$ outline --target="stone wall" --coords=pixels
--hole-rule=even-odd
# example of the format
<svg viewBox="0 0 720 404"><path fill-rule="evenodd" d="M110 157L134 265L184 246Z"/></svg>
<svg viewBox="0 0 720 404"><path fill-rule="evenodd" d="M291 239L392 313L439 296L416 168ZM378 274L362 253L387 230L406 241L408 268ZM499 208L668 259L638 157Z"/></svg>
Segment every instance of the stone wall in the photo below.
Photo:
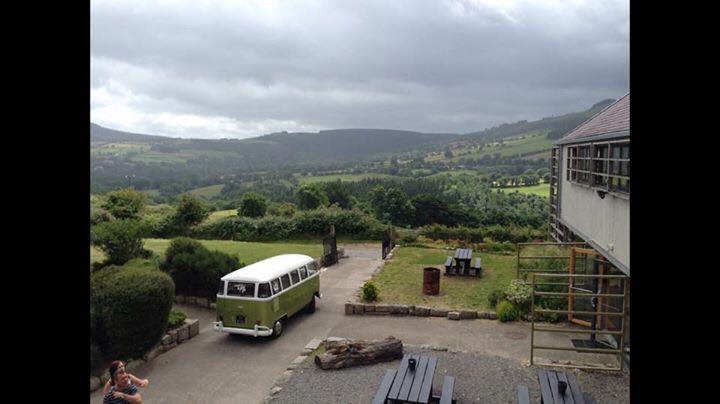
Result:
<svg viewBox="0 0 720 404"><path fill-rule="evenodd" d="M347 302L345 305L345 314L348 315L407 316L428 317L446 317L452 320L477 319L497 319L497 315L495 312L485 311L461 310L450 310L436 309L428 307L411 305L385 304L380 304L356 302Z"/></svg>
<svg viewBox="0 0 720 404"><path fill-rule="evenodd" d="M131 372L140 365L154 359L159 355L169 350L199 334L199 320L195 319L186 319L184 325L169 331L163 336L159 344L144 354L142 359L131 360L126 362L126 371ZM90 392L103 387L109 379L109 373L105 370L101 375L91 375L90 380Z"/></svg>
<svg viewBox="0 0 720 404"><path fill-rule="evenodd" d="M190 305L204 308L215 309L216 307L216 303L211 301L206 298L190 296L176 295L175 298L175 303L182 304Z"/></svg>

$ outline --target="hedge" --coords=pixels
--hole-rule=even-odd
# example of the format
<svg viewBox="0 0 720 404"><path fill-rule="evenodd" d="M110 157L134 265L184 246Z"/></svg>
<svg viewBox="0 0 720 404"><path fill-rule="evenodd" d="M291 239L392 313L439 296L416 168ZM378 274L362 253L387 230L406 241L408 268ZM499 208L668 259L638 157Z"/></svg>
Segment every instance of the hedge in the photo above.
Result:
<svg viewBox="0 0 720 404"><path fill-rule="evenodd" d="M105 358L123 359L138 358L159 342L166 329L169 315L174 299L174 285L172 280L167 274L153 269L120 267L112 266L91 274L91 342L97 345Z"/></svg>

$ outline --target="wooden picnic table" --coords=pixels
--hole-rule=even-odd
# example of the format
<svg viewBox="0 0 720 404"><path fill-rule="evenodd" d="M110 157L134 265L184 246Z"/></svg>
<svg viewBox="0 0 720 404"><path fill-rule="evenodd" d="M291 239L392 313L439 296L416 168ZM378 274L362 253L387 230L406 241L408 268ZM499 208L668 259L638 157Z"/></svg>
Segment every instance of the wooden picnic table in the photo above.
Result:
<svg viewBox="0 0 720 404"><path fill-rule="evenodd" d="M373 404L380 403L429 403L432 397L432 386L437 363L437 358L414 354L404 356L398 369L388 370L375 397ZM410 369L408 363L411 358L415 359L416 363L415 370Z"/></svg>
<svg viewBox="0 0 720 404"><path fill-rule="evenodd" d="M475 265L472 265L472 258L473 249L466 249L460 248L455 251L454 256L448 256L444 265L446 270L444 275L470 275L479 277L482 269L481 266L481 261L479 257L475 259Z"/></svg>
<svg viewBox="0 0 720 404"><path fill-rule="evenodd" d="M560 371L539 369L538 376L541 392L541 404L586 404L585 399L574 374ZM564 382L567 386L566 390L564 394L560 394L559 387L559 382Z"/></svg>

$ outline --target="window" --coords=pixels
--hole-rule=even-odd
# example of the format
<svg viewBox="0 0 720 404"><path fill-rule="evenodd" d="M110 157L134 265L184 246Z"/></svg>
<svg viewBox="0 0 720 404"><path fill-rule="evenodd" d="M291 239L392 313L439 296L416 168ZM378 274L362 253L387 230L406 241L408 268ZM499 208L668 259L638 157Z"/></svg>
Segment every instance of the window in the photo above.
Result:
<svg viewBox="0 0 720 404"><path fill-rule="evenodd" d="M228 282L227 294L228 296L251 297L255 297L255 284L246 282Z"/></svg>
<svg viewBox="0 0 720 404"><path fill-rule="evenodd" d="M311 262L306 265L308 272L308 276L312 276L316 271L316 265L314 261L312 262Z"/></svg>
<svg viewBox="0 0 720 404"><path fill-rule="evenodd" d="M272 290L273 294L276 294L282 291L282 288L279 279L274 279L276 280L271 281Z"/></svg>
<svg viewBox="0 0 720 404"><path fill-rule="evenodd" d="M225 282L220 280L219 289L217 293L219 295L224 295L224 290Z"/></svg>
<svg viewBox="0 0 720 404"><path fill-rule="evenodd" d="M300 280L297 270L293 270L290 272L290 276L293 284L297 284Z"/></svg>
<svg viewBox="0 0 720 404"><path fill-rule="evenodd" d="M308 274L307 275L307 270L305 266L304 266L299 269L300 278L304 280L305 279L307 278Z"/></svg>
<svg viewBox="0 0 720 404"><path fill-rule="evenodd" d="M269 283L260 283L258 287L258 298L266 298L272 296L272 293L271 288Z"/></svg>
<svg viewBox="0 0 720 404"><path fill-rule="evenodd" d="M291 286L290 281L289 275L286 274L280 277L283 289L284 290L290 287Z"/></svg>
<svg viewBox="0 0 720 404"><path fill-rule="evenodd" d="M566 179L571 182L588 185L594 188L620 193L629 193L630 183L630 142L626 141L606 142L572 146L568 147Z"/></svg>

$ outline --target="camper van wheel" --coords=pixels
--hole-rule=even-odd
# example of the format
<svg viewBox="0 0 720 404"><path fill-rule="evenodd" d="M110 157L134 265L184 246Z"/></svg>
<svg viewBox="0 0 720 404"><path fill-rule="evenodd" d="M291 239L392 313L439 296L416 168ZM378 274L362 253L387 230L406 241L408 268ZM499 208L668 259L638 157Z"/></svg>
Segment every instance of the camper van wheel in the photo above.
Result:
<svg viewBox="0 0 720 404"><path fill-rule="evenodd" d="M316 308L316 303L314 295L313 297L312 295L310 303L306 306L306 312L309 313L314 313Z"/></svg>
<svg viewBox="0 0 720 404"><path fill-rule="evenodd" d="M280 336L282 334L283 328L283 324L282 320L278 320L274 323L273 328L273 330L272 337L276 338Z"/></svg>

